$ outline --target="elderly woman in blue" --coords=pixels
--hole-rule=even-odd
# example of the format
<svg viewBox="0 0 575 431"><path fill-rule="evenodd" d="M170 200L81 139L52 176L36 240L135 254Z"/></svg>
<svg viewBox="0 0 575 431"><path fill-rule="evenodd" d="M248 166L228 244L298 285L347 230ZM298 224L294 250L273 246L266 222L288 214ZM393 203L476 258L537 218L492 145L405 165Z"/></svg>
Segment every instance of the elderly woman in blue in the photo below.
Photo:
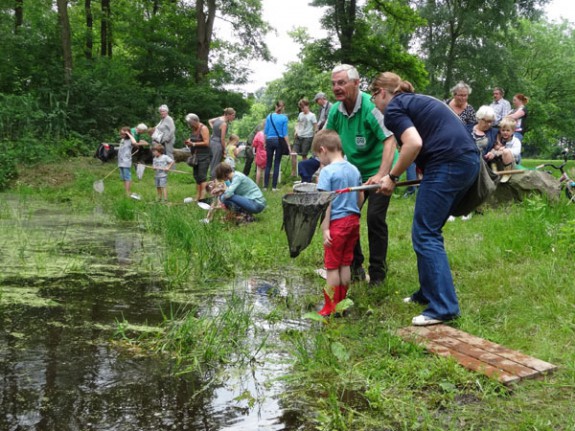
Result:
<svg viewBox="0 0 575 431"><path fill-rule="evenodd" d="M432 97L414 94L413 86L394 73L386 72L376 77L372 83L373 102L384 114L384 124L395 135L402 146L397 162L390 170L389 174L382 178L380 192L391 194L399 177L414 161L423 171L423 177L416 199L412 231L412 243L416 254L420 288L404 301L427 305L424 311L412 320L412 325L421 326L441 323L458 317L460 311L442 234L442 229L449 216L478 176L480 165L479 151L471 135L459 118L447 105Z"/></svg>

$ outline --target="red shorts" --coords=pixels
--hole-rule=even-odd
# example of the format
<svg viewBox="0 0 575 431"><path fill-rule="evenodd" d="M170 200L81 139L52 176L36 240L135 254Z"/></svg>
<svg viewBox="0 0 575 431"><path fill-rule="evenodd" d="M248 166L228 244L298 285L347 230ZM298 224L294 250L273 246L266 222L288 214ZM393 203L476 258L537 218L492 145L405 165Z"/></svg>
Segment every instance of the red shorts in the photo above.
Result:
<svg viewBox="0 0 575 431"><path fill-rule="evenodd" d="M325 254L324 259L326 269L330 270L337 269L342 266L350 266L353 260L353 254L354 248L359 238L360 228L360 217L356 213L330 222L330 233L332 242L330 247L324 246Z"/></svg>

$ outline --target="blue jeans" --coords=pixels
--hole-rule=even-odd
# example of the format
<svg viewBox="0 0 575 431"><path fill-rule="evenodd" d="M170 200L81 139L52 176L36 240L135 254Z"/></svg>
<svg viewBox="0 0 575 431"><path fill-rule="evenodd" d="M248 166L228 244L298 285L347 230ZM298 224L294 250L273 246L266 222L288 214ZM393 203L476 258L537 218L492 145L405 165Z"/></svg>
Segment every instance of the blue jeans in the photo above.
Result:
<svg viewBox="0 0 575 431"><path fill-rule="evenodd" d="M458 316L460 312L458 301L444 244L442 229L454 206L465 194L469 188L474 183L479 171L479 155L473 151L457 159L425 167L423 178L417 194L412 230L412 241L417 260L420 287L418 291L411 296L414 301L428 305L422 314L429 317L442 320L449 320Z"/></svg>
<svg viewBox="0 0 575 431"><path fill-rule="evenodd" d="M406 173L406 180L409 180L408 181L417 179L417 174L416 165L417 164L413 163L407 168ZM416 192L416 187L414 186L409 186L406 190L406 194L410 195Z"/></svg>
<svg viewBox="0 0 575 431"><path fill-rule="evenodd" d="M265 205L243 196L234 194L230 197L226 199L222 195L220 198L221 202L225 204L230 210L237 212L241 212L251 214L255 214L259 213L265 209Z"/></svg>
<svg viewBox="0 0 575 431"><path fill-rule="evenodd" d="M266 152L267 156L265 172L264 179L264 188L268 188L269 182L270 172L272 168L272 161L273 163L273 169L272 188L277 188L279 173L281 165L282 155L282 151L281 146L277 138L270 138L266 140Z"/></svg>
<svg viewBox="0 0 575 431"><path fill-rule="evenodd" d="M301 178L302 182L308 182L308 183L312 182L313 176L315 172L319 169L320 163L318 159L314 158L303 160L298 163L298 172Z"/></svg>

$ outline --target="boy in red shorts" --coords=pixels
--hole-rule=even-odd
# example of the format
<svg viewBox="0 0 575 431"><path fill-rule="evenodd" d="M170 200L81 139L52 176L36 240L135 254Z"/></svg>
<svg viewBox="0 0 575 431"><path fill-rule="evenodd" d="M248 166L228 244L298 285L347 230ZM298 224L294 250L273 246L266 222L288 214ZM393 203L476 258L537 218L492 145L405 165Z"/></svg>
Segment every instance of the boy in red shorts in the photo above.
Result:
<svg viewBox="0 0 575 431"><path fill-rule="evenodd" d="M327 272L327 285L324 291L325 304L318 314L328 316L335 312L336 305L341 301L346 298L348 286L351 280L351 271L350 266L353 259L353 252L355 245L359 238L360 224L360 209L364 194L360 192L351 192L338 195L330 204L326 211L325 217L321 225L325 249L324 261ZM345 160L343 156L341 140L336 132L332 130L322 130L315 135L312 145L312 151L318 156L321 163L326 166L320 172L317 189L321 191L332 191L349 187L358 186L362 184L361 174L357 168Z"/></svg>

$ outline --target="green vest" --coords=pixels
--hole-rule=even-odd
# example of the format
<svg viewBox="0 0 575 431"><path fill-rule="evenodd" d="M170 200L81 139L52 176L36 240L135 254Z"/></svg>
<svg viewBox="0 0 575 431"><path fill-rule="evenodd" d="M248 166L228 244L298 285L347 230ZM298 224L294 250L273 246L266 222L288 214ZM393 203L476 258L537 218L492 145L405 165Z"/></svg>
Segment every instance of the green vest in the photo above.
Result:
<svg viewBox="0 0 575 431"><path fill-rule="evenodd" d="M329 113L326 129L336 130L342 141L343 150L347 160L359 169L364 182L377 173L381 163L383 148L383 141L392 134L383 125L383 116L371 101L368 94L360 92L358 96L358 100L352 114L348 116L342 103L337 101L332 107Z"/></svg>

